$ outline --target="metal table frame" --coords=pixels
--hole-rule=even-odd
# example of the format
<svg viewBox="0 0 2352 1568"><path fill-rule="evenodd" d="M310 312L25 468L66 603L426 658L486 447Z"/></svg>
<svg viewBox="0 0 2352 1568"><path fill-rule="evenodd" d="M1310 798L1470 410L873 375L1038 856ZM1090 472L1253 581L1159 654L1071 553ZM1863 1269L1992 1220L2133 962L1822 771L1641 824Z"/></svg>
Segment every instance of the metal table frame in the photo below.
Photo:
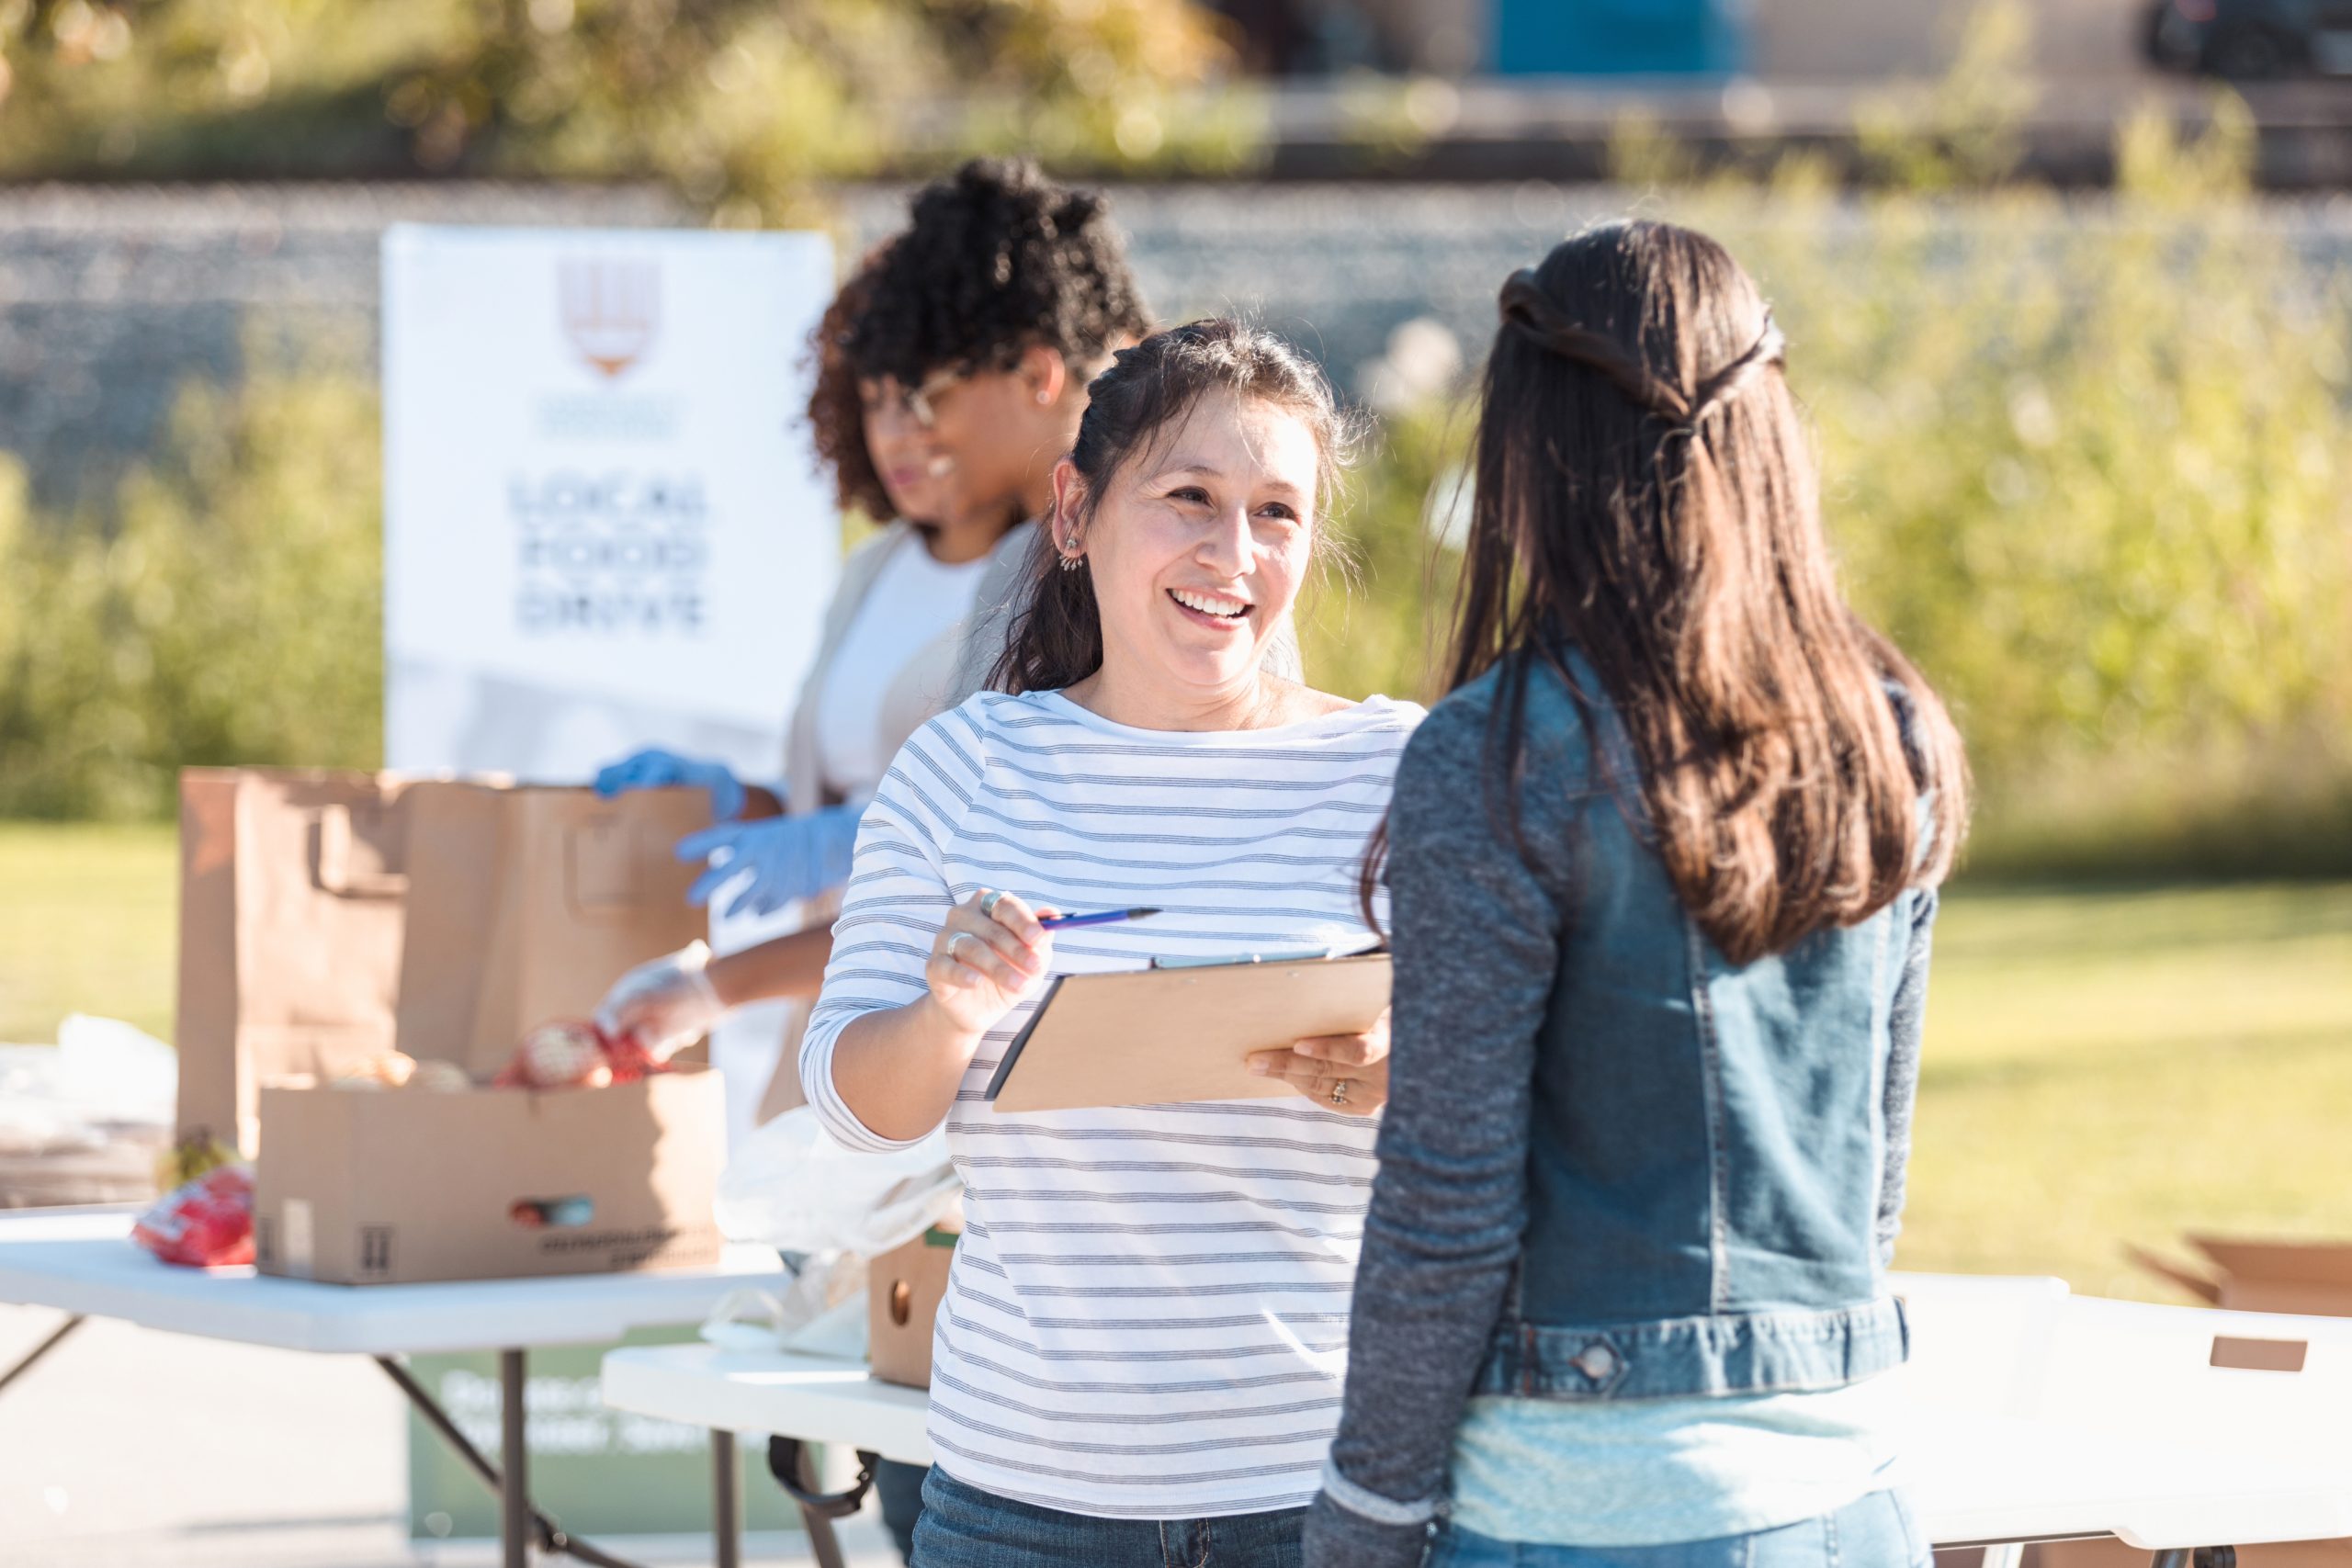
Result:
<svg viewBox="0 0 2352 1568"><path fill-rule="evenodd" d="M216 1314L193 1325L147 1319L170 1314L142 1310L149 1297L203 1292L204 1270L146 1271L166 1268L134 1251L127 1236L131 1210L32 1211L0 1217L0 1277L10 1269L9 1247L64 1242L84 1259L100 1259L80 1274L17 1263L18 1279L55 1288L25 1289L5 1300L54 1307L66 1314L57 1327L0 1373L0 1394L52 1354L92 1317L114 1318L153 1329L313 1353L366 1353L498 1501L503 1568L526 1568L531 1549L605 1568L638 1568L569 1532L530 1500L525 1396L529 1349L492 1329L501 1387L500 1458L493 1465L409 1370L403 1338L348 1325L349 1314L302 1316L299 1303L306 1292L327 1291L338 1303L392 1306L401 1292L435 1292L443 1317L434 1332L405 1341L418 1351L482 1348L449 1325L468 1315L467 1308L447 1306L453 1295L517 1287L533 1302L535 1286L549 1288L548 1314L560 1317L561 1280L497 1281L476 1286L316 1286L299 1280L231 1280L223 1285L255 1293L278 1312L271 1325L286 1334L277 1339L247 1320L230 1325ZM736 1267L686 1278L645 1276L609 1277L615 1288L632 1292L639 1312L649 1291L668 1303L684 1293L696 1303L691 1314L643 1315L637 1322L693 1321L707 1310L707 1301L736 1283L769 1278L774 1270ZM740 1538L741 1514L731 1437L713 1436L715 1522L723 1540ZM802 1507L812 1548L825 1568L841 1568L841 1553L828 1519ZM567 1332L542 1343L597 1342L576 1315ZM519 1313L511 1300L501 1314L511 1331ZM151 1281L169 1280L171 1291L158 1292Z"/></svg>

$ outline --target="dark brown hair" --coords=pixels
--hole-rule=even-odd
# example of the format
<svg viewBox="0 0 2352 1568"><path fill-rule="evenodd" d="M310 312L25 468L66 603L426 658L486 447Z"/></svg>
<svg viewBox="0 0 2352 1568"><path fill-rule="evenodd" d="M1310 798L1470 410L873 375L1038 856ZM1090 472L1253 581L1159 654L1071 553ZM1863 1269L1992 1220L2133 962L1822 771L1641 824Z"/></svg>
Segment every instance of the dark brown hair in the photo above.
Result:
<svg viewBox="0 0 2352 1568"><path fill-rule="evenodd" d="M897 511L875 467L865 440L860 378L847 353L848 337L867 305L876 276L894 242L888 242L870 252L839 289L809 338L815 371L808 412L817 457L832 472L841 508L857 511L875 523L894 520Z"/></svg>
<svg viewBox="0 0 2352 1568"><path fill-rule="evenodd" d="M1089 401L1069 457L1080 479L1074 523L1089 525L1119 471L1178 428L1203 397L1217 389L1288 410L1308 426L1320 458L1315 525L1318 542L1327 533L1323 517L1355 442L1355 423L1339 410L1328 381L1314 364L1277 335L1230 319L1212 318L1162 331L1115 355L1113 363L1089 385ZM1011 693L1064 689L1100 669L1104 643L1090 567L1063 570L1055 540L1055 516L1041 522L1030 553L1030 582L1005 650L990 671L989 686Z"/></svg>
<svg viewBox="0 0 2352 1568"><path fill-rule="evenodd" d="M1785 952L1815 932L1867 919L1912 885L1933 885L1948 872L1965 828L1968 782L1961 741L1939 699L1905 657L1843 602L1820 523L1816 468L1807 432L1781 369L1781 340L1754 281L1721 246L1699 233L1662 222L1622 222L1577 234L1502 288L1501 323L1487 366L1449 685L1457 688L1504 664L1489 777L1508 792L1514 834L1528 676L1540 660L1579 691L1564 651L1579 653L1626 727L1651 834L1679 898L1716 947L1736 964Z"/></svg>

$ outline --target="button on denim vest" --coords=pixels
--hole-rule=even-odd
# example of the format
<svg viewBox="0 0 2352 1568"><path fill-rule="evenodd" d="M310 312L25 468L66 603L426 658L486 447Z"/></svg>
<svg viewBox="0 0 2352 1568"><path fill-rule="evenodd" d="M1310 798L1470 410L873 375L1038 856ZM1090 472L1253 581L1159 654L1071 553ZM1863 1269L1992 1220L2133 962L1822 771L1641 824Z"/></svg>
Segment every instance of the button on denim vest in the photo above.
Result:
<svg viewBox="0 0 2352 1568"><path fill-rule="evenodd" d="M1860 926L1818 933L1786 953L1735 967L1683 909L1652 846L1630 745L1589 667L1571 655L1584 708L1544 670L1529 678L1527 727L1599 739L1610 762L1573 817L1567 916L1555 988L1538 1044L1523 1252L1476 1393L1572 1400L1743 1393L1839 1387L1900 1364L1908 1342L1899 1306L1884 1293L1874 1226L1886 1142L1883 1100L1892 1007L1918 895L1908 893Z"/></svg>

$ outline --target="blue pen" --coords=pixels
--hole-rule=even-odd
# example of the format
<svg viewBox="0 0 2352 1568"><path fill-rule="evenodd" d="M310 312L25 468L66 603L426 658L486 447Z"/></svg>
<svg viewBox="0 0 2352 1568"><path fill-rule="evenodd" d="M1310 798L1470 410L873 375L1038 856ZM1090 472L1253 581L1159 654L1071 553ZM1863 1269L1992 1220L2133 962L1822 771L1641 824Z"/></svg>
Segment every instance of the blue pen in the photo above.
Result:
<svg viewBox="0 0 2352 1568"><path fill-rule="evenodd" d="M1052 930L1097 926L1151 917L1163 911L1155 908L1138 908L1120 910L1062 916L1039 920L1042 929Z"/></svg>

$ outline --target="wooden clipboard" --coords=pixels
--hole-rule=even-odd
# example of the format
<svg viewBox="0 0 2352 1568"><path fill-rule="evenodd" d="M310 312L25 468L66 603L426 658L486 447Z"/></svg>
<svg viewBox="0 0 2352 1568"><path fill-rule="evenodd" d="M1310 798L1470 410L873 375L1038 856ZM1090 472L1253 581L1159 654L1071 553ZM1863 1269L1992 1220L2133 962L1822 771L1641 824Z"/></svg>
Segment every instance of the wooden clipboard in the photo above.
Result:
<svg viewBox="0 0 2352 1568"><path fill-rule="evenodd" d="M1010 1043L984 1095L999 1111L1033 1111L1279 1096L1297 1092L1286 1080L1250 1074L1247 1056L1309 1036L1362 1032L1371 1028L1390 1002L1391 960L1385 952L1350 956L1261 960L1054 977L1031 1020Z"/></svg>

